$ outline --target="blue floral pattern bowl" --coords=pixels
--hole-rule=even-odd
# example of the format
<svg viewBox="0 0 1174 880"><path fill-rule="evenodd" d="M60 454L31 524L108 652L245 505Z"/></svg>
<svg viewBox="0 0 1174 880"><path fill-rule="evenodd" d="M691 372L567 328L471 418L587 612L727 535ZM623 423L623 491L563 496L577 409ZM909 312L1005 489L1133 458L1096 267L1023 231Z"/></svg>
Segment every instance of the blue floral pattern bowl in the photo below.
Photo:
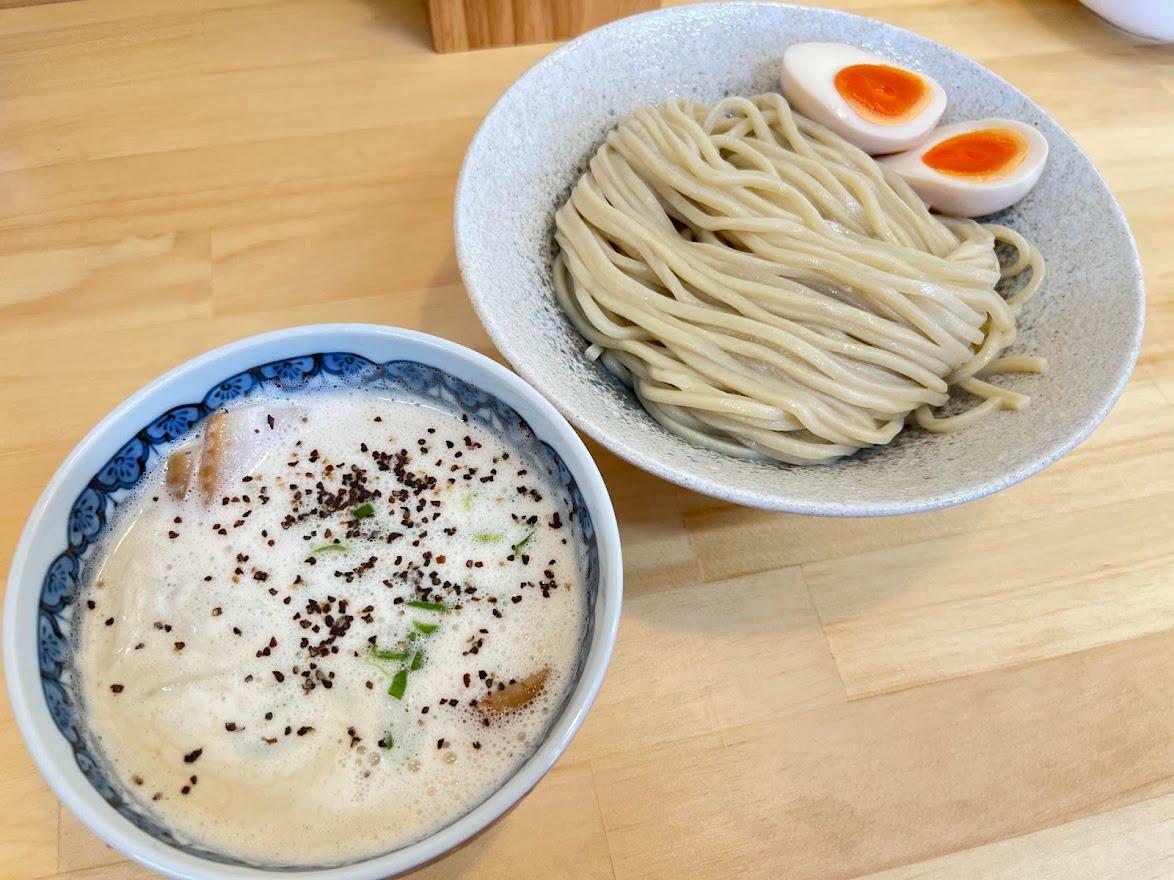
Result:
<svg viewBox="0 0 1174 880"><path fill-rule="evenodd" d="M81 575L117 505L133 490L165 446L189 434L207 416L234 401L265 389L311 393L316 387L346 385L434 401L460 411L521 447L568 495L590 595L588 619L580 649L578 681L537 752L506 785L476 809L428 839L373 860L297 873L317 877L377 877L409 869L456 845L492 821L534 785L572 737L596 692L614 641L621 587L618 535L611 506L597 470L575 433L529 386L486 358L444 341L414 333L361 325L327 325L284 331L235 343L179 368L132 397L93 431L64 463L33 512L14 561L5 614L5 656L9 687L26 742L58 795L105 840L148 865L180 877L236 877L272 873L274 866L252 867L180 839L116 785L88 734L72 683L70 624ZM153 416L136 424L134 415L146 412Z"/></svg>

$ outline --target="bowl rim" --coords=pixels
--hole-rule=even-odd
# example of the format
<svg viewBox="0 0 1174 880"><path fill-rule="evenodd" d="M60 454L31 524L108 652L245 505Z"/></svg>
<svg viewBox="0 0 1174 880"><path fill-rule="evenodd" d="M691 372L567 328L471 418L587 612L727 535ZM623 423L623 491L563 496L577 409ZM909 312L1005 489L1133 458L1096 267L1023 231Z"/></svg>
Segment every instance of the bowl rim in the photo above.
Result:
<svg viewBox="0 0 1174 880"><path fill-rule="evenodd" d="M147 868L183 880L230 880L268 878L289 872L313 880L377 880L422 866L465 843L513 808L554 765L582 724L600 688L614 650L622 602L622 558L617 519L602 475L582 440L557 410L516 374L482 354L457 343L417 331L375 324L327 323L286 328L230 342L179 364L127 397L86 433L55 471L33 507L13 555L4 607L3 657L9 697L22 738L37 767L60 801L103 841ZM202 371L223 364L227 374L262 362L319 351L381 348L390 360L405 342L415 350L411 357L427 363L426 358L456 359L454 363L438 368L478 387L487 376L500 384L500 390L487 390L515 409L532 428L535 415L547 424L535 434L554 448L574 478L592 517L599 556L599 579L594 630L578 681L541 744L503 784L473 809L422 840L381 855L344 865L317 869L252 867L209 860L174 848L138 828L112 808L82 774L49 712L42 689L38 657L35 612L39 599L44 571L28 571L31 550L50 514L74 502L65 484L104 441L125 442L123 422L141 407Z"/></svg>
<svg viewBox="0 0 1174 880"><path fill-rule="evenodd" d="M454 196L454 238L459 270L473 308L499 352L526 381L548 399L573 425L614 454L637 467L674 484L705 495L749 507L803 515L834 517L895 516L933 511L984 498L1016 484L1048 468L1087 439L1111 411L1130 380L1141 350L1146 314L1145 281L1136 240L1126 216L1111 187L1083 147L1047 111L1010 82L963 53L907 28L848 11L765 0L738 0L734 2L706 2L652 10L613 21L573 38L532 65L505 90L481 121L465 153ZM1112 215L1125 231L1129 250L1127 268L1137 292L1137 316L1123 365L1099 407L1077 429L1052 444L1040 454L996 478L931 495L854 502L797 500L778 494L768 495L693 474L687 467L667 463L619 435L607 431L569 406L543 373L520 358L503 325L489 305L485 292L489 286L478 277L468 243L475 233L469 225L465 206L476 184L470 168L481 146L491 119L519 85L540 78L561 63L564 57L581 51L584 44L652 17L704 18L715 11L743 8L763 10L787 9L830 18L871 22L933 45L971 63L1012 92L1064 133L1108 195Z"/></svg>

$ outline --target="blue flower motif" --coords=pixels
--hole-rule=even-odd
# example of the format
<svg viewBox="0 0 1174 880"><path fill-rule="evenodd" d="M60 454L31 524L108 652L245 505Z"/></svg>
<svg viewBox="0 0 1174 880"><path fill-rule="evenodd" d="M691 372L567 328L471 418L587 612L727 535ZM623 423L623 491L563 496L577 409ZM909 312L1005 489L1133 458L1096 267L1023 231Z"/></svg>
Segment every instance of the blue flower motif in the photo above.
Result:
<svg viewBox="0 0 1174 880"><path fill-rule="evenodd" d="M499 399L495 397L491 399L491 406L499 421L500 427L507 432L512 432L518 430L517 426L521 422L521 418L513 408Z"/></svg>
<svg viewBox="0 0 1174 880"><path fill-rule="evenodd" d="M76 750L80 744L80 739L76 724L76 714L67 691L60 681L46 678L42 678L42 686L49 712L56 726Z"/></svg>
<svg viewBox="0 0 1174 880"><path fill-rule="evenodd" d="M574 482L571 474L564 461L550 445L544 441L539 441L540 445L547 453L548 460L553 463L557 481L561 486L571 486Z"/></svg>
<svg viewBox="0 0 1174 880"><path fill-rule="evenodd" d="M58 676L68 657L68 645L57 624L56 618L45 609L41 609L38 614L38 652L39 664L43 675L52 676Z"/></svg>
<svg viewBox="0 0 1174 880"><path fill-rule="evenodd" d="M487 393L476 388L461 380L443 373L441 381L445 387L452 391L461 406L475 413L481 410L488 402L490 397Z"/></svg>
<svg viewBox="0 0 1174 880"><path fill-rule="evenodd" d="M356 354L334 352L321 355L323 370L331 374L349 377L374 370L376 366L373 362Z"/></svg>
<svg viewBox="0 0 1174 880"><path fill-rule="evenodd" d="M315 356L305 356L290 359L272 362L261 367L260 372L264 378L277 381L280 386L296 386L302 384L305 380L316 372L317 365Z"/></svg>
<svg viewBox="0 0 1174 880"><path fill-rule="evenodd" d="M43 581L41 600L41 605L53 612L59 612L72 602L77 584L78 567L76 558L67 551L58 556L50 566Z"/></svg>
<svg viewBox="0 0 1174 880"><path fill-rule="evenodd" d="M250 392L256 386L257 381L250 371L246 371L224 380L208 392L204 398L203 403L207 410L214 411L218 409L228 402L243 396Z"/></svg>
<svg viewBox="0 0 1174 880"><path fill-rule="evenodd" d="M160 444L170 442L186 435L192 427L203 418L204 412L200 405L190 404L174 407L157 418L145 428L144 433L148 441L154 444Z"/></svg>
<svg viewBox="0 0 1174 880"><path fill-rule="evenodd" d="M89 782L94 786L101 796L117 808L123 801L93 756L88 752L77 752L76 757L76 762Z"/></svg>
<svg viewBox="0 0 1174 880"><path fill-rule="evenodd" d="M136 437L120 449L95 475L95 482L107 492L122 488L130 488L135 485L141 476L150 451L146 443Z"/></svg>
<svg viewBox="0 0 1174 880"><path fill-rule="evenodd" d="M105 522L105 496L92 487L87 487L79 496L70 512L68 523L68 535L70 547L80 550L96 538Z"/></svg>
<svg viewBox="0 0 1174 880"><path fill-rule="evenodd" d="M428 390L434 390L435 380L435 373L431 369L420 363L408 361L392 361L384 365L384 370L388 378L404 385L411 390L417 392L424 392Z"/></svg>

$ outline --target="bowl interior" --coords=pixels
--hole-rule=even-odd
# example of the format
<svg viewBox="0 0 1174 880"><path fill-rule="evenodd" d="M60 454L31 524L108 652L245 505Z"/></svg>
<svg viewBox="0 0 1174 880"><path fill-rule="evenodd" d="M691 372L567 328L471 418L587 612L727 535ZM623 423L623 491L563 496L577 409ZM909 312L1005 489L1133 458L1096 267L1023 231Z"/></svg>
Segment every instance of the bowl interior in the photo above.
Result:
<svg viewBox="0 0 1174 880"><path fill-rule="evenodd" d="M682 7L630 18L587 34L546 58L515 83L490 113L469 149L457 193L456 235L460 265L473 303L496 344L515 368L593 438L636 465L694 490L752 506L826 515L871 515L913 512L968 501L1010 485L1050 464L1078 443L1104 417L1123 387L1138 353L1144 306L1138 254L1124 217L1102 178L1079 147L1046 113L1008 83L953 51L907 31L851 14L764 3ZM1048 280L1021 316L1019 340L1009 352L1046 356L1051 366L1046 376L1000 376L999 383L1031 396L1031 406L1023 413L1004 413L952 436L906 430L888 447L869 450L829 466L808 468L740 461L699 449L660 428L622 385L582 356L586 343L563 317L554 300L551 282L553 216L599 143L617 120L637 107L680 95L711 103L727 95L778 90L777 63L788 44L817 40L846 42L867 48L936 77L951 100L944 122L999 115L1029 122L1045 134L1052 151L1041 182L1023 201L994 218L1035 240L1048 264Z"/></svg>
<svg viewBox="0 0 1174 880"><path fill-rule="evenodd" d="M615 531L609 504L599 507L598 485L587 486L590 505L579 483L590 460L570 428L545 406L566 434L557 438L548 430L538 431L510 404L476 384L432 363L399 359L384 361L352 351L296 350L276 360L264 360L228 371L214 360L202 370L215 381L170 375L133 398L90 435L57 474L29 524L38 545L27 549L27 532L14 567L10 591L29 597L27 616L9 601L7 626L24 634L36 626L36 639L9 639L25 643L37 656L18 671L23 654L9 664L10 679L20 676L24 687L38 675L48 717L65 743L54 740L58 763L71 760L77 768L54 767L51 782L60 774L76 784L79 771L100 800L138 830L186 856L231 867L245 864L225 854L211 851L174 834L127 792L108 770L100 749L88 733L73 667L74 644L72 621L84 575L117 508L171 443L191 433L204 418L227 404L271 388L287 393L312 393L320 387L355 387L453 409L510 441L565 495L571 512L569 524L580 550L579 562L589 594L574 680L547 731L537 771L501 809L533 785L570 739L598 686L600 653L608 654L618 611L611 596L599 601L602 582L618 586L618 554L610 553ZM120 420L134 427L102 430L137 403L137 412L154 416L138 423L133 414ZM603 517L603 534L597 537L592 508ZM438 853L429 851L402 868L417 864ZM441 851L469 835L457 833ZM552 443L571 453L570 465ZM98 458L87 444L108 450ZM35 741L30 746L46 770ZM599 476L592 468L586 476L594 483ZM38 730L36 737L52 736L52 730ZM601 559L600 544L613 559ZM57 790L72 807L70 794ZM513 376L509 384L525 387ZM494 371L507 372L485 360ZM142 857L131 845L129 854Z"/></svg>

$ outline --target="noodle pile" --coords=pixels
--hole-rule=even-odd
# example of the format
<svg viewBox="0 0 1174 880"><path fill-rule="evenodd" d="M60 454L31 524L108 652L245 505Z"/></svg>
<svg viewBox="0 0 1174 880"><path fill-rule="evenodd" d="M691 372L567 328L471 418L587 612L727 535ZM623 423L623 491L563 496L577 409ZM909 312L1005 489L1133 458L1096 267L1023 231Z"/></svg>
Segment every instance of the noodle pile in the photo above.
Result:
<svg viewBox="0 0 1174 880"><path fill-rule="evenodd" d="M993 372L1043 372L1042 358L999 356L1015 340L1017 312L1043 283L1043 262L1036 248L1011 229L932 214L901 179L831 132L792 112L780 94L728 98L711 107L677 97L658 108L642 108L610 134L556 216L555 292L562 309L591 344L587 353L633 389L648 413L666 429L696 444L737 457L809 464L832 461L866 447L889 443L910 419L928 431L947 432L966 427L1000 409L1021 410L1029 398L984 381ZM981 401L956 415L939 418L933 411L947 402L953 385ZM1028 282L1006 300L995 288L1002 280L1029 270ZM995 242L1013 247L1016 259L1001 268Z"/></svg>

